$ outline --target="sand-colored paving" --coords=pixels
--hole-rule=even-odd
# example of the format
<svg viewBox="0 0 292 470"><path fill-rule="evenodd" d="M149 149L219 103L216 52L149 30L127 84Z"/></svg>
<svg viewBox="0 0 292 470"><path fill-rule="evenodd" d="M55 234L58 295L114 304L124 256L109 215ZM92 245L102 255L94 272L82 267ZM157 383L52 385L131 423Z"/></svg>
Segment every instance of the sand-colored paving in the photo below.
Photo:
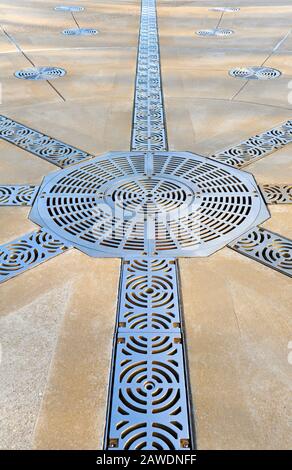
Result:
<svg viewBox="0 0 292 470"><path fill-rule="evenodd" d="M2 284L0 291L0 336L2 356L0 367L0 448L30 449L101 448L105 422L107 391L115 318L120 261L116 259L96 259L72 250ZM225 248L208 258L180 260L183 306L198 449L291 449L292 407L291 402L292 366L288 361L288 342L292 340L291 316L292 306L291 279ZM1 113L24 124L95 155L110 151L129 149L140 7L139 0L28 1L13 0L2 3L0 26L0 81L2 89ZM158 10L162 72L169 145L171 150L190 151L207 155L271 128L292 117L292 96L289 104L288 96L292 91L292 4L287 0L241 0L237 3L224 1L158 1ZM0 145L0 183L37 184L57 167L1 140ZM260 183L292 183L292 148L288 146L246 167ZM0 207L0 242L4 243L34 229L35 225L28 220L29 207ZM63 67L67 72L66 76L52 82L56 91L48 83L19 80L13 76L15 70L31 66L25 55L36 64ZM282 71L282 76L275 80L246 82L229 77L228 71L236 66L259 65L265 61L265 65ZM63 29L75 27L70 13L53 11L60 4L82 4L87 10L75 14L81 27L95 27L100 33L89 37L70 37L60 34ZM264 226L292 239L292 205L271 207L271 218ZM207 9L231 4L240 7L240 12L224 14L221 26L236 32L225 38L203 38L194 34L197 30L215 27L220 15Z"/></svg>

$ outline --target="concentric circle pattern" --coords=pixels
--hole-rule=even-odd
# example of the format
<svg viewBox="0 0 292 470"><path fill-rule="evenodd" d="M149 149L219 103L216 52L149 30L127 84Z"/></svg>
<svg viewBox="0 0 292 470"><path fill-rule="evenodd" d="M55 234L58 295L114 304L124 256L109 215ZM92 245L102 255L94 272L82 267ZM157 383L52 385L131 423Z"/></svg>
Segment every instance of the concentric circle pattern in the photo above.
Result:
<svg viewBox="0 0 292 470"><path fill-rule="evenodd" d="M228 13L229 12L236 12L240 10L240 8L234 7L213 7L215 8L211 8L208 10L212 11Z"/></svg>
<svg viewBox="0 0 292 470"><path fill-rule="evenodd" d="M78 12L83 11L85 8L81 6L56 6L54 9L57 11L61 11Z"/></svg>
<svg viewBox="0 0 292 470"><path fill-rule="evenodd" d="M257 80L265 80L277 78L282 74L279 70L273 68L261 66L251 66L253 67L248 67L236 68L229 71L229 75L235 78L247 79L252 80L252 79Z"/></svg>
<svg viewBox="0 0 292 470"><path fill-rule="evenodd" d="M214 36L221 37L226 37L231 35L235 33L234 32L233 30L217 28L215 29L210 29L200 30L196 32L197 35L205 37L210 37Z"/></svg>
<svg viewBox="0 0 292 470"><path fill-rule="evenodd" d="M73 28L71 29L67 29L62 32L64 35L73 36L87 36L94 35L98 34L98 31L96 29L90 28Z"/></svg>
<svg viewBox="0 0 292 470"><path fill-rule="evenodd" d="M93 256L119 256L143 253L161 255L203 256L211 253L248 230L252 226L268 218L264 203L252 176L215 161L189 153L166 152L148 153L131 152L108 154L59 172L45 178L31 213L31 219L77 247ZM137 288L142 285L139 281ZM143 296L140 290L141 300Z"/></svg>
<svg viewBox="0 0 292 470"><path fill-rule="evenodd" d="M50 80L62 77L67 73L64 69L57 67L31 67L33 68L28 68L15 72L15 77L20 79L31 80Z"/></svg>

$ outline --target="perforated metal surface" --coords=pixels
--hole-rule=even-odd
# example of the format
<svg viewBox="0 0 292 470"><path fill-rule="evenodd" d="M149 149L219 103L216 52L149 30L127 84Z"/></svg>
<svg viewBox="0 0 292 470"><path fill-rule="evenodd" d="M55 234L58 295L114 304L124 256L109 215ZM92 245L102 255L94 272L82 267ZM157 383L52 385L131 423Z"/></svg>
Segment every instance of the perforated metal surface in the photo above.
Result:
<svg viewBox="0 0 292 470"><path fill-rule="evenodd" d="M57 11L62 11L77 12L85 10L85 8L81 6L56 6L54 9Z"/></svg>
<svg viewBox="0 0 292 470"><path fill-rule="evenodd" d="M164 114L160 70L160 60L155 0L143 0L142 3L140 28L139 45L137 61L137 67L133 119L131 150L138 150L153 151L158 150L167 150L167 140L164 119Z"/></svg>
<svg viewBox="0 0 292 470"><path fill-rule="evenodd" d="M290 184L278 185L280 184L265 184L260 186L261 190L263 194L264 198L268 204L288 204L292 203L292 185Z"/></svg>
<svg viewBox="0 0 292 470"><path fill-rule="evenodd" d="M235 68L229 71L229 75L235 78L253 80L267 80L277 78L282 74L279 70L273 68L261 66L252 66L250 67Z"/></svg>
<svg viewBox="0 0 292 470"><path fill-rule="evenodd" d="M267 219L269 215L252 176L197 155L189 153L168 152L146 153L134 152L130 153L112 153L48 176L44 180L30 215L30 219L92 256L119 256L158 253L163 256L206 256L223 246L246 231L252 226Z"/></svg>
<svg viewBox="0 0 292 470"><path fill-rule="evenodd" d="M88 28L73 28L71 29L67 29L62 32L65 35L74 36L78 36L82 35L87 36L94 35L98 34L98 31L96 29Z"/></svg>
<svg viewBox="0 0 292 470"><path fill-rule="evenodd" d="M29 152L62 168L92 157L93 156L74 147L34 130L2 115L0 115L0 138L13 144L24 150Z"/></svg>
<svg viewBox="0 0 292 470"><path fill-rule="evenodd" d="M42 229L37 231L27 234L4 245L0 246L0 282L7 280L19 274L24 271L37 265L63 252L69 248L67 244L59 240L52 234L45 230Z"/></svg>
<svg viewBox="0 0 292 470"><path fill-rule="evenodd" d="M233 166L239 168L243 167L279 149L292 142L292 121L290 120L261 134L258 134L244 141L237 145L220 151L215 154L211 157L217 160Z"/></svg>
<svg viewBox="0 0 292 470"><path fill-rule="evenodd" d="M112 392L108 426L105 444L107 448L135 450L152 450L189 449L191 445L189 408L184 360L184 342L181 326L175 259L140 258L136 260L125 260L122 265L121 292L118 312L114 372L112 380Z"/></svg>
<svg viewBox="0 0 292 470"><path fill-rule="evenodd" d="M28 205L32 205L32 203L39 189L39 186L27 185L0 185L0 206Z"/></svg>
<svg viewBox="0 0 292 470"><path fill-rule="evenodd" d="M214 7L209 9L211 11L222 12L226 13L225 12L229 13L227 12L236 12L240 10L240 8L232 7Z"/></svg>
<svg viewBox="0 0 292 470"><path fill-rule="evenodd" d="M28 68L21 70L18 71L14 74L16 78L28 80L50 80L62 77L67 73L64 69L57 67L30 67L32 68Z"/></svg>
<svg viewBox="0 0 292 470"><path fill-rule="evenodd" d="M231 35L234 34L234 31L229 29L215 28L217 29L210 29L200 30L196 32L197 35L205 37L215 37L213 36L220 37L226 37Z"/></svg>
<svg viewBox="0 0 292 470"><path fill-rule="evenodd" d="M260 227L255 227L244 235L229 245L229 247L238 252L264 264L265 265L291 277L292 275L292 241L282 236Z"/></svg>

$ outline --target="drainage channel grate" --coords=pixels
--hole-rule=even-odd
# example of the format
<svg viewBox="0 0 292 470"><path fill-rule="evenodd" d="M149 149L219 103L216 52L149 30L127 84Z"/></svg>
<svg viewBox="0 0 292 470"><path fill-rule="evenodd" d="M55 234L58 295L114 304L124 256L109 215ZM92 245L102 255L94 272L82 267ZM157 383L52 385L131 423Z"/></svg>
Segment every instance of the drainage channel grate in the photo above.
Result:
<svg viewBox="0 0 292 470"><path fill-rule="evenodd" d="M251 175L195 154L175 152L158 152L150 155L137 152L123 153L119 152L97 157L89 161L55 173L45 177L30 215L31 220L53 232L73 245L91 256L135 256L144 254L164 256L206 256L224 246L256 224L266 220L269 216L263 200Z"/></svg>
<svg viewBox="0 0 292 470"><path fill-rule="evenodd" d="M80 6L56 6L54 9L57 11L62 11L77 12L84 11L85 9L84 7Z"/></svg>
<svg viewBox="0 0 292 470"><path fill-rule="evenodd" d="M143 0L142 4L139 41L137 63L137 68L135 90L131 150L138 150L152 151L156 150L167 150L167 139L165 125L160 68L160 58L158 36L158 32L155 0Z"/></svg>
<svg viewBox="0 0 292 470"><path fill-rule="evenodd" d="M229 75L235 78L253 80L266 80L278 78L282 73L278 70L273 68L260 66L254 66L250 67L235 68L229 71Z"/></svg>
<svg viewBox="0 0 292 470"><path fill-rule="evenodd" d="M200 30L196 32L197 35L205 37L214 37L212 36L221 37L226 37L231 35L235 33L234 32L233 30L225 29L217 28L219 29L212 29Z"/></svg>
<svg viewBox="0 0 292 470"><path fill-rule="evenodd" d="M15 72L14 76L20 79L31 80L50 80L62 77L67 73L64 69L57 67L31 67L33 68L28 68Z"/></svg>
<svg viewBox="0 0 292 470"><path fill-rule="evenodd" d="M236 12L240 11L240 8L236 7L213 7L215 8L211 8L208 10L213 11L226 13L231 12Z"/></svg>
<svg viewBox="0 0 292 470"><path fill-rule="evenodd" d="M64 143L32 129L6 117L0 115L0 138L13 144L20 148L29 152L49 162L58 166L63 167L91 158L93 156L86 152Z"/></svg>
<svg viewBox="0 0 292 470"><path fill-rule="evenodd" d="M229 245L229 247L240 253L260 262L265 265L291 277L292 277L292 241L282 236L269 231L260 227L255 227L238 239Z"/></svg>
<svg viewBox="0 0 292 470"><path fill-rule="evenodd" d="M67 29L62 32L65 35L74 36L78 36L82 35L87 36L94 35L98 34L98 31L96 29L88 28L73 28L71 29Z"/></svg>
<svg viewBox="0 0 292 470"><path fill-rule="evenodd" d="M23 205L28 206L32 205L32 203L38 191L39 186L27 185L0 185L0 206L12 206Z"/></svg>
<svg viewBox="0 0 292 470"><path fill-rule="evenodd" d="M290 184L282 184L284 185L276 184L264 184L260 186L261 190L266 201L266 203L271 204L291 204L292 202L292 185Z"/></svg>
<svg viewBox="0 0 292 470"><path fill-rule="evenodd" d="M56 236L43 229L35 231L6 244L0 246L0 283L15 276L20 273L41 263L67 250L70 246L56 238Z"/></svg>
<svg viewBox="0 0 292 470"><path fill-rule="evenodd" d="M275 127L270 130L254 136L244 141L237 145L220 151L213 155L212 158L238 168L243 167L279 149L292 142L292 120L288 120L279 126Z"/></svg>
<svg viewBox="0 0 292 470"><path fill-rule="evenodd" d="M110 449L133 450L159 450L190 449L192 445L189 419L190 413L187 391L187 384L185 366L184 338L181 326L176 260L170 259L140 258L136 260L123 260L122 269L114 360L115 364L111 387L108 426L105 441L105 447Z"/></svg>

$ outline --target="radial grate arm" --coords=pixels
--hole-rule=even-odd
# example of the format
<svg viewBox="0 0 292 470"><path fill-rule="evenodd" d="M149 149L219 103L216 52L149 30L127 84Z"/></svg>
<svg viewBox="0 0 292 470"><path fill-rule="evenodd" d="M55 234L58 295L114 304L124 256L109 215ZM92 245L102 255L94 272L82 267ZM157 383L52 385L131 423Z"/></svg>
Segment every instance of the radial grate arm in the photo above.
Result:
<svg viewBox="0 0 292 470"><path fill-rule="evenodd" d="M93 157L91 155L77 148L55 139L17 122L2 115L0 115L0 138L49 162L62 168L82 161Z"/></svg>
<svg viewBox="0 0 292 470"><path fill-rule="evenodd" d="M259 186L267 204L292 204L292 184L264 184Z"/></svg>
<svg viewBox="0 0 292 470"><path fill-rule="evenodd" d="M0 206L31 206L36 196L40 186L30 185L0 185Z"/></svg>
<svg viewBox="0 0 292 470"><path fill-rule="evenodd" d="M240 168L244 167L255 161L268 155L292 142L292 120L288 120L282 124L265 132L256 135L236 145L217 152L211 156L212 158L235 167Z"/></svg>
<svg viewBox="0 0 292 470"><path fill-rule="evenodd" d="M113 373L109 397L107 431L105 441L105 448L120 450L177 450L190 449L192 445L190 419L190 408L188 399L184 341L179 303L177 267L175 259L145 258L126 260L122 261L122 267L114 353L113 358Z"/></svg>
<svg viewBox="0 0 292 470"><path fill-rule="evenodd" d="M5 281L31 268L36 266L45 261L67 250L70 246L58 239L51 233L42 229L30 233L12 241L0 246L0 283Z"/></svg>
<svg viewBox="0 0 292 470"><path fill-rule="evenodd" d="M255 260L267 266L291 277L292 277L292 240L289 239L265 229L261 227L254 227L242 236L229 245L228 246L234 250Z"/></svg>

